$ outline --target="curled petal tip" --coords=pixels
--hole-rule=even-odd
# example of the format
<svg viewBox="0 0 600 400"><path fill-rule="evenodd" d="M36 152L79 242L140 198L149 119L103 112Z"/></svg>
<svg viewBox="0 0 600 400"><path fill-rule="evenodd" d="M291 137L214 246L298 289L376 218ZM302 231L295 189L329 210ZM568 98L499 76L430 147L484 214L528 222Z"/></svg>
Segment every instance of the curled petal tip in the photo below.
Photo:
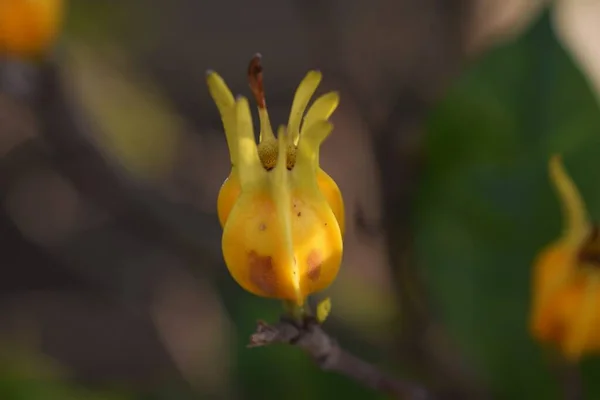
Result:
<svg viewBox="0 0 600 400"><path fill-rule="evenodd" d="M223 81L224 84L224 80L223 79L218 72L209 69L205 71L205 78L208 82L213 81Z"/></svg>
<svg viewBox="0 0 600 400"><path fill-rule="evenodd" d="M550 157L549 166L549 172L551 181L554 186L560 201L564 216L564 233L569 241L573 243L579 243L586 236L589 225L587 213L585 204L574 182L565 169L563 164L561 155L554 155Z"/></svg>
<svg viewBox="0 0 600 400"><path fill-rule="evenodd" d="M313 79L320 83L320 82L322 78L322 72L319 70L314 69L316 70L311 70L307 73L306 78Z"/></svg>
<svg viewBox="0 0 600 400"><path fill-rule="evenodd" d="M327 120L319 120L321 121L316 121L314 125L311 128L315 130L315 132L320 132L324 133L324 136L327 136L333 130L334 126L334 125L331 121Z"/></svg>
<svg viewBox="0 0 600 400"><path fill-rule="evenodd" d="M333 124L327 120L320 120L314 122L302 135L298 145L299 150L302 158L307 158L316 161L318 166L318 160L319 148L324 140L329 136L333 128Z"/></svg>
<svg viewBox="0 0 600 400"><path fill-rule="evenodd" d="M335 108L334 109L338 107L340 103L341 99L340 93L336 91L337 92L332 92L334 93L333 97L334 96L336 100L335 104Z"/></svg>
<svg viewBox="0 0 600 400"><path fill-rule="evenodd" d="M326 120L320 120L316 121L304 132L300 142L310 143L311 147L314 146L319 146L329 135L333 129L333 122Z"/></svg>

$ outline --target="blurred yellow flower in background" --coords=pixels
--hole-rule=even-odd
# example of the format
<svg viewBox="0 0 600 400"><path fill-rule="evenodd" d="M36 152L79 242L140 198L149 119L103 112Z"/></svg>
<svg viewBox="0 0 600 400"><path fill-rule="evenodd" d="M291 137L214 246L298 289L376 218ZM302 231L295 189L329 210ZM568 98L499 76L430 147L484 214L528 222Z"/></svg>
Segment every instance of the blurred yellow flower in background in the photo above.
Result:
<svg viewBox="0 0 600 400"><path fill-rule="evenodd" d="M0 0L0 55L19 58L31 58L38 57L51 50L61 30L64 14L65 0Z"/></svg>
<svg viewBox="0 0 600 400"><path fill-rule="evenodd" d="M554 345L559 349L567 361L574 362L586 354L600 352L600 233L597 226L590 223L585 206L576 186L564 169L561 158L555 155L550 161L549 167L551 180L556 188L564 213L565 224L563 235L539 254L535 262L533 280L533 304L530 323L530 329L533 336L541 342Z"/></svg>
<svg viewBox="0 0 600 400"><path fill-rule="evenodd" d="M208 87L221 115L230 153L232 168L218 196L218 213L223 229L222 249L225 261L232 276L245 290L259 296L281 299L301 307L307 296L328 287L336 278L342 259L342 235L344 224L344 208L342 196L335 182L319 166L319 147L333 128L328 119L338 105L338 93L332 92L320 96L305 114L305 110L321 79L321 72L311 70L298 87L294 99L288 125L279 127L277 137L273 134L267 111L262 80L262 69L259 56L254 56L248 70L250 85L258 106L260 125L259 144L256 143L248 101L245 97L234 98L224 81L216 72L209 72L207 78Z"/></svg>

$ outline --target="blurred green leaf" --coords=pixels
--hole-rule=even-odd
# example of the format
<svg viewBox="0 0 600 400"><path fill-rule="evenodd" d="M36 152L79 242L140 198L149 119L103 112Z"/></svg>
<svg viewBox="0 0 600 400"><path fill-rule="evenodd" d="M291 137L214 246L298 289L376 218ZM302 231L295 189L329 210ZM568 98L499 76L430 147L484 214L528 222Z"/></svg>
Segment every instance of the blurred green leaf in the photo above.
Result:
<svg viewBox="0 0 600 400"><path fill-rule="evenodd" d="M565 50L557 43L547 10L523 35L512 42L492 50L474 63L453 86L430 117L427 137L428 163L419 195L417 246L425 277L436 306L451 334L497 396L505 399L558 398L560 394L557 381L546 364L544 350L528 335L531 265L537 251L560 234L561 215L557 200L547 177L548 157L555 152L563 153L567 169L579 186L593 216L600 217L600 114L595 98L584 77ZM600 398L600 380L585 379L589 398ZM585 365L586 376L599 375L598 363L590 362Z"/></svg>

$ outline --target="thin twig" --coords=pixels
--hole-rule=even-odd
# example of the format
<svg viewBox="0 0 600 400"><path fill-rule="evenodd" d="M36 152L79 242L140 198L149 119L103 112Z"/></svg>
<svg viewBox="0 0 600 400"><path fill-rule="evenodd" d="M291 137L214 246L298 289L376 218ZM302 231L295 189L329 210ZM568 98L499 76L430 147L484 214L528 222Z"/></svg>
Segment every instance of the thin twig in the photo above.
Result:
<svg viewBox="0 0 600 400"><path fill-rule="evenodd" d="M316 320L308 318L302 326L283 319L278 324L271 325L263 321L258 321L256 331L251 335L248 347L259 347L274 344L285 344L297 346L310 355L322 371L331 371L348 377L372 389L392 396L397 399L412 400L434 400L433 394L426 389L414 383L392 377L370 364L345 350L330 336L323 330Z"/></svg>
<svg viewBox="0 0 600 400"><path fill-rule="evenodd" d="M566 364L566 363L557 368L557 374L562 387L563 397L564 400L582 400L585 398L583 390L583 384L581 378L581 372L578 365L574 364Z"/></svg>

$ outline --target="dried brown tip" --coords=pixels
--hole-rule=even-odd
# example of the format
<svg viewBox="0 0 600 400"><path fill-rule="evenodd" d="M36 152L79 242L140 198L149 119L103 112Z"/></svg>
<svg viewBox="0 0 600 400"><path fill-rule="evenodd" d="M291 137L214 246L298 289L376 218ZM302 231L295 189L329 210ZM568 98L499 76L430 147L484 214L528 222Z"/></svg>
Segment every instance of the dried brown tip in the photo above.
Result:
<svg viewBox="0 0 600 400"><path fill-rule="evenodd" d="M261 55L257 53L253 57L250 62L248 68L248 75L249 85L259 108L265 108L266 104L263 83L263 68L261 62Z"/></svg>

